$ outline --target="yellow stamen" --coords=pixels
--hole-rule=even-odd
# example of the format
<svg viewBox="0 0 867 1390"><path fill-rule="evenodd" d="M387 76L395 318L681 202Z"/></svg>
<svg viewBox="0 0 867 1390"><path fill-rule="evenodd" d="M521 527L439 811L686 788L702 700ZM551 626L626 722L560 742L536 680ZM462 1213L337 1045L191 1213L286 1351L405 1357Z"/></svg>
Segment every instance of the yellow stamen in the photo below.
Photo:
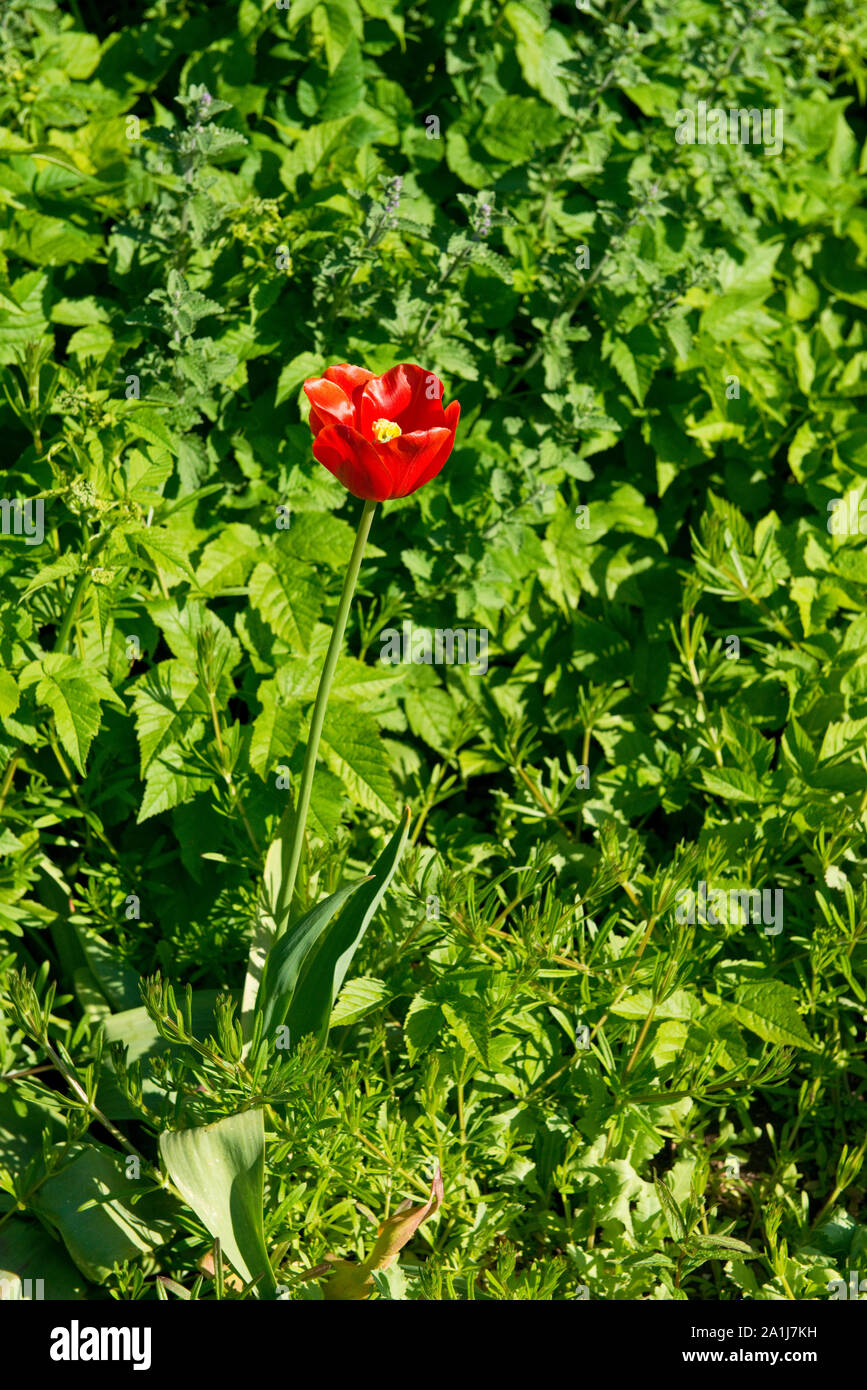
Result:
<svg viewBox="0 0 867 1390"><path fill-rule="evenodd" d="M373 422L372 429L375 440L379 443L383 443L389 440L400 436L402 432L400 428L396 423L384 418L380 418Z"/></svg>

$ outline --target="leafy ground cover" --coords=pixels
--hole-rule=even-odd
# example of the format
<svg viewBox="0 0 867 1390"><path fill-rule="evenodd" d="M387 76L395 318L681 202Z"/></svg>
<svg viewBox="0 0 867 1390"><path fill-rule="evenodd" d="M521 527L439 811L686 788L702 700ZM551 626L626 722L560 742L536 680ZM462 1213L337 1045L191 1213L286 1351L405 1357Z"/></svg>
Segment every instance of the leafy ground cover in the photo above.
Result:
<svg viewBox="0 0 867 1390"><path fill-rule="evenodd" d="M865 1051L867 623L865 68L867 18L856 2L543 4L541 0L310 0L134 5L5 0L0 7L0 410L4 455L0 606L0 1274L16 1296L36 1278L49 1298L310 1298L807 1300L828 1298L867 1264ZM379 374L404 361L436 374L462 409L454 453L429 486L377 509L330 695L295 901L303 912L385 864L411 808L404 853L318 1034L274 1007L252 1052L238 1016L267 852L298 792L310 715L362 505L313 459L303 382L344 361ZM249 1176L231 1220L219 1183L201 1199L202 1156ZM435 631L467 633L467 659L436 659Z"/></svg>

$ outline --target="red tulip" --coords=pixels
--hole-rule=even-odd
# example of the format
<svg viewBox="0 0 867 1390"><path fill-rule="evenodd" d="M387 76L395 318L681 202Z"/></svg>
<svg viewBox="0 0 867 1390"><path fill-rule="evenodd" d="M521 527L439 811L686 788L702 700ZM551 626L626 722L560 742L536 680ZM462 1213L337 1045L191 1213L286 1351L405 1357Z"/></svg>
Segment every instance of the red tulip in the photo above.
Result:
<svg viewBox="0 0 867 1390"><path fill-rule="evenodd" d="M420 488L438 474L452 451L461 407L456 400L443 410L443 384L435 375L414 364L398 364L379 377L360 367L344 363L328 368L323 377L306 380L303 387L311 404L309 423L314 435L313 454L353 495L366 500L379 501L406 496Z"/></svg>

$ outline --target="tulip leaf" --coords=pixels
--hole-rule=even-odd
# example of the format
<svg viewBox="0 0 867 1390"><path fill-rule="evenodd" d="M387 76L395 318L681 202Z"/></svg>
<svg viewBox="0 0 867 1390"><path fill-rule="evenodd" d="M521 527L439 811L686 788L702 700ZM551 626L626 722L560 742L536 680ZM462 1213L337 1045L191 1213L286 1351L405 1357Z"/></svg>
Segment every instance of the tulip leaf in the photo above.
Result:
<svg viewBox="0 0 867 1390"><path fill-rule="evenodd" d="M222 1250L239 1275L247 1282L258 1279L259 1296L273 1297L277 1288L265 1245L263 1217L264 1171L264 1122L262 1109L252 1109L221 1119L214 1124L165 1133L160 1138L160 1154L172 1182L212 1236L220 1240Z"/></svg>
<svg viewBox="0 0 867 1390"><path fill-rule="evenodd" d="M313 1032L324 1042L327 1037L331 1012L353 957L396 872L408 836L410 815L407 807L396 831L372 868L371 874L341 913L333 928L324 933L315 952L305 964L286 1017L292 1039Z"/></svg>
<svg viewBox="0 0 867 1390"><path fill-rule="evenodd" d="M55 1301L81 1300L87 1297L87 1280L73 1262L60 1242L35 1221L13 1216L0 1228L0 1300L25 1300L39 1298Z"/></svg>
<svg viewBox="0 0 867 1390"><path fill-rule="evenodd" d="M173 1233L171 1205L163 1194L150 1194L134 1204L129 1200L135 1195L138 1184L130 1178L122 1156L102 1145L83 1145L73 1150L71 1160L41 1184L31 1204L33 1212L44 1222L59 1233L73 1262L88 1279L101 1283L110 1277L114 1265L149 1253Z"/></svg>
<svg viewBox="0 0 867 1390"><path fill-rule="evenodd" d="M258 996L258 1007L263 1017L263 1035L268 1036L284 1022L294 997L305 963L332 919L345 900L360 888L364 879L342 888L310 909L276 942L267 957Z"/></svg>

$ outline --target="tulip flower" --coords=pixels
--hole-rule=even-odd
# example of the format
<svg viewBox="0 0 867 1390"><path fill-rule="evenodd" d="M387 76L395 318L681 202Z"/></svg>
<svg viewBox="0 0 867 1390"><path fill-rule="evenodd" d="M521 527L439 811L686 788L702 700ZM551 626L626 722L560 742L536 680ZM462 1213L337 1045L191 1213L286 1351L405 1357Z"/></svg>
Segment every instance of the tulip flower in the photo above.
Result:
<svg viewBox="0 0 867 1390"><path fill-rule="evenodd" d="M364 500L380 501L407 496L423 486L439 473L453 449L460 408L456 400L443 409L443 383L433 374L414 364L398 364L379 377L358 366L343 364L328 368L322 377L309 379L303 385L311 406L309 422L314 435L313 454L354 495Z"/></svg>
<svg viewBox="0 0 867 1390"><path fill-rule="evenodd" d="M314 435L313 454L348 490L364 502L313 707L296 805L284 812L268 854L266 874L274 891L266 913L260 912L251 947L240 1011L246 1050L250 1046L256 1000L268 952L291 924L296 884L319 747L329 695L366 544L377 502L412 494L438 474L452 451L460 410L457 400L442 408L443 384L435 375L414 364L399 364L379 376L361 367L344 363L327 369L322 377L309 379L303 385L311 405L309 422Z"/></svg>

